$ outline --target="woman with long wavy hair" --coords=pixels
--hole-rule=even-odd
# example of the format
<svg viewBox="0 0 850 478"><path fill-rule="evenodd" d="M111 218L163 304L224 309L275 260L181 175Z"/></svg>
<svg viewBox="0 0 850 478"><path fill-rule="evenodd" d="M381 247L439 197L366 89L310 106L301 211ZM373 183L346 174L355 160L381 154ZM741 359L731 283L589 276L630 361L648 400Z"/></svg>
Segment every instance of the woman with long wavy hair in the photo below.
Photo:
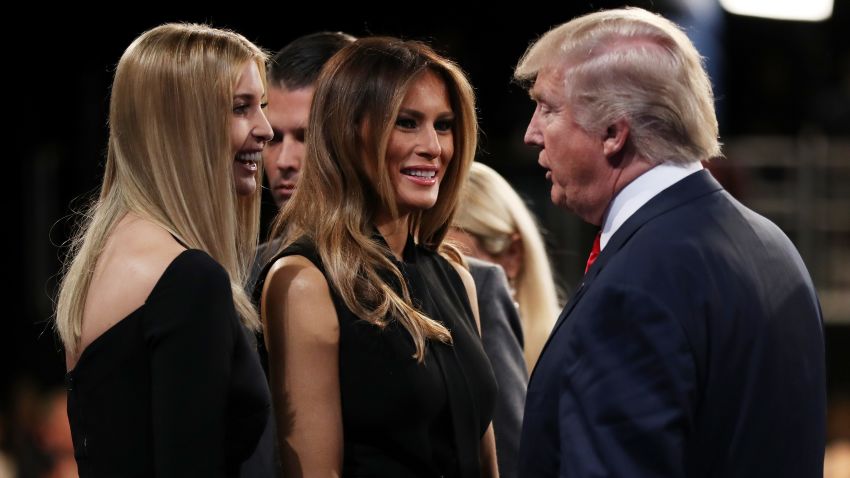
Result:
<svg viewBox="0 0 850 478"><path fill-rule="evenodd" d="M476 150L477 127L472 89L461 69L423 44L390 38L365 38L347 46L329 61L318 79L307 131L307 154L298 188L276 221L272 236L286 229L288 239L261 276L261 311L269 353L270 377L285 476L497 476L491 421L496 388L493 373L481 346L474 286L458 252L443 242L457 204L460 188Z"/></svg>
<svg viewBox="0 0 850 478"><path fill-rule="evenodd" d="M238 476L241 463L253 450L269 416L269 391L245 327L259 329L258 317L243 286L257 240L259 216L258 178L261 150L273 133L263 113L265 53L238 34L201 25L167 24L146 31L129 46L118 63L111 92L108 153L100 196L90 207L71 247L57 305L56 325L66 351L68 407L79 476Z"/></svg>

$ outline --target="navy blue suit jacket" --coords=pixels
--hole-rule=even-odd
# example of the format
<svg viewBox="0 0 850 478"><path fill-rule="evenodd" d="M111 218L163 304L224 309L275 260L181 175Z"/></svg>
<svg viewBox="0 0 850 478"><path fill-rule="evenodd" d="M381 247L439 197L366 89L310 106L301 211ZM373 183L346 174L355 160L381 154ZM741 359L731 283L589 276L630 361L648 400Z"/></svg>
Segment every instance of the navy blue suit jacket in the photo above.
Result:
<svg viewBox="0 0 850 478"><path fill-rule="evenodd" d="M735 200L704 170L675 183L643 206L618 229L582 281L559 318L532 375L528 390L520 450L520 477L748 477L822 478L825 425L825 366L822 317L811 279L795 247L780 229Z"/></svg>

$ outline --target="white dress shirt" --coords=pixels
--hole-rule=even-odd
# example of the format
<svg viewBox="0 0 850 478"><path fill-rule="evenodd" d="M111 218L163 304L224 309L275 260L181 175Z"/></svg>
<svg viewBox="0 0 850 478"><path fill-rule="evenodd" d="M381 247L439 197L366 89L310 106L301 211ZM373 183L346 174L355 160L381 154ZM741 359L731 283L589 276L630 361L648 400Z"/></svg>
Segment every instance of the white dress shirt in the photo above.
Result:
<svg viewBox="0 0 850 478"><path fill-rule="evenodd" d="M627 185L614 197L605 214L600 239L600 250L604 248L614 233L640 208L659 193L688 176L703 169L701 162L696 162L683 165L665 163L659 164L635 179Z"/></svg>

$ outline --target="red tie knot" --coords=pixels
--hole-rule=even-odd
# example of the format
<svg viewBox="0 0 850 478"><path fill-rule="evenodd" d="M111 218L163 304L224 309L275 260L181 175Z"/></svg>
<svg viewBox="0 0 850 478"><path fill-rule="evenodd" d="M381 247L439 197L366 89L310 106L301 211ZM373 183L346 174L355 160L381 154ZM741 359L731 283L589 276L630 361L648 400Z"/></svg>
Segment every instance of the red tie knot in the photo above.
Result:
<svg viewBox="0 0 850 478"><path fill-rule="evenodd" d="M597 233L594 241L592 249L588 257L586 265L585 274L588 271L597 258L600 253L601 249L601 241L600 243L601 235L601 231Z"/></svg>

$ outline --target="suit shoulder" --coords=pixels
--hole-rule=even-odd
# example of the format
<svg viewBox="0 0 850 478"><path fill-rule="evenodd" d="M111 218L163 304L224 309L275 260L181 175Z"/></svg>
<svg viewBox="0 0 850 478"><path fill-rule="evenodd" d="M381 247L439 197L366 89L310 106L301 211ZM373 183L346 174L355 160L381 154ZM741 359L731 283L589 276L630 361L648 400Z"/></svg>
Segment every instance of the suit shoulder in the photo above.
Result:
<svg viewBox="0 0 850 478"><path fill-rule="evenodd" d="M469 267L469 271L472 276L475 283L480 284L486 283L494 280L499 281L502 277L506 277L503 269L497 264L466 256L466 259Z"/></svg>

